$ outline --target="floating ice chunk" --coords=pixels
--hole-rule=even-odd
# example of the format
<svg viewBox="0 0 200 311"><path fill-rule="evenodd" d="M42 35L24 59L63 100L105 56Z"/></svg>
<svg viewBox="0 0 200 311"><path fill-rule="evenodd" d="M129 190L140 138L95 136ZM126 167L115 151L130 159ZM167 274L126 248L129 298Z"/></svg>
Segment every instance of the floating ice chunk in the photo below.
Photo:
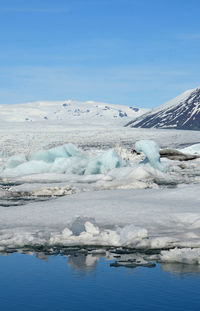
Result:
<svg viewBox="0 0 200 311"><path fill-rule="evenodd" d="M71 158L56 158L52 166L51 167L50 172L52 173L56 173L61 174L66 173L69 169L71 165Z"/></svg>
<svg viewBox="0 0 200 311"><path fill-rule="evenodd" d="M26 157L24 157L26 156L22 154L20 155L15 155L10 157L5 164L5 168L14 168L23 163L27 161Z"/></svg>
<svg viewBox="0 0 200 311"><path fill-rule="evenodd" d="M123 166L123 162L121 158L116 151L117 150L111 149L107 151L98 156L89 162L85 171L85 174L105 174L109 171L114 168L118 168L122 166Z"/></svg>
<svg viewBox="0 0 200 311"><path fill-rule="evenodd" d="M73 241L73 234L71 230L67 228L66 228L59 234L57 234L51 233L51 238L50 236L49 243L50 245L54 245L55 243L55 245L64 244L64 242L69 240L72 239Z"/></svg>
<svg viewBox="0 0 200 311"><path fill-rule="evenodd" d="M23 163L12 169L5 169L3 173L3 176L20 176L32 174L38 174L45 173L49 172L51 164L50 166L50 164L43 161L36 161L32 160L34 161L30 161Z"/></svg>
<svg viewBox="0 0 200 311"><path fill-rule="evenodd" d="M174 237L168 237L162 236L164 237L157 237L150 239L149 240L148 246L151 248L156 249L169 248L173 247L177 242L178 244L178 239Z"/></svg>
<svg viewBox="0 0 200 311"><path fill-rule="evenodd" d="M117 168L125 165L125 163L114 149L111 149L97 156L91 155L78 149L77 147L72 144L65 145L54 148L47 150L41 150L37 152L31 156L29 162L24 155L20 155L12 157L6 162L6 166L1 165L0 171L3 176L21 176L31 174L53 173L62 174L90 175L93 174L107 174L107 172L114 168Z"/></svg>
<svg viewBox="0 0 200 311"><path fill-rule="evenodd" d="M135 246L140 240L148 237L148 232L146 229L142 228L135 227L134 225L128 225L121 229L121 227L118 231L120 235L120 244L125 246L126 245L133 246L133 245Z"/></svg>
<svg viewBox="0 0 200 311"><path fill-rule="evenodd" d="M41 161L48 162L52 162L54 161L56 157L55 158L55 154L52 153L48 150L42 150L38 151L34 154L31 156L30 160Z"/></svg>
<svg viewBox="0 0 200 311"><path fill-rule="evenodd" d="M85 174L85 171L88 164L91 160L86 154L81 155L83 156L78 157L74 157L70 158L72 159L72 164L70 168L69 166L69 170L66 172L69 173L81 175Z"/></svg>
<svg viewBox="0 0 200 311"><path fill-rule="evenodd" d="M3 158L4 156L4 152L2 151L0 151L0 157Z"/></svg>
<svg viewBox="0 0 200 311"><path fill-rule="evenodd" d="M72 223L70 227L70 228L74 235L78 236L81 233L85 231L86 231L87 227L87 225L85 226L86 223L89 223L93 225L94 227L96 224L96 222L94 218L84 217L77 217Z"/></svg>
<svg viewBox="0 0 200 311"><path fill-rule="evenodd" d="M88 156L85 154L81 155L83 156L78 156L67 158L57 158L53 163L50 170L51 173L67 174L71 174L82 175L84 174L87 166L90 160Z"/></svg>
<svg viewBox="0 0 200 311"><path fill-rule="evenodd" d="M72 231L67 228L66 228L62 231L62 235L65 237L70 237L72 235Z"/></svg>
<svg viewBox="0 0 200 311"><path fill-rule="evenodd" d="M153 186L153 178L151 174L146 170L144 166L136 165L135 166L129 167L122 167L109 171L107 175L99 181L98 182L97 184L100 188L105 189L142 189L149 188L151 183L151 186Z"/></svg>
<svg viewBox="0 0 200 311"><path fill-rule="evenodd" d="M190 248L186 248L180 249L176 248L168 251L162 251L160 257L161 262L173 263L192 264L200 264L200 248L196 248L192 249Z"/></svg>
<svg viewBox="0 0 200 311"><path fill-rule="evenodd" d="M151 165L152 167L161 171L165 171L167 170L166 166L162 163L160 161L159 147L158 147L157 143L152 140L139 140L141 141L137 141L135 145L135 150L138 152L143 152L146 156L146 158L142 163Z"/></svg>
<svg viewBox="0 0 200 311"><path fill-rule="evenodd" d="M42 160L46 162L54 162L56 158L68 158L74 156L80 155L82 153L75 145L71 144L66 144L64 145L49 149L50 150L41 150L37 152L31 156L31 160Z"/></svg>
<svg viewBox="0 0 200 311"><path fill-rule="evenodd" d="M119 170L114 169L109 172L109 176L110 176L118 180L120 180L124 179L133 181L134 180L144 180L150 178L150 174L141 166L138 165L131 167L121 167L117 169Z"/></svg>
<svg viewBox="0 0 200 311"><path fill-rule="evenodd" d="M99 228L92 223L88 221L87 221L84 226L85 226L85 230L86 232L94 235L98 235L100 231L99 232Z"/></svg>

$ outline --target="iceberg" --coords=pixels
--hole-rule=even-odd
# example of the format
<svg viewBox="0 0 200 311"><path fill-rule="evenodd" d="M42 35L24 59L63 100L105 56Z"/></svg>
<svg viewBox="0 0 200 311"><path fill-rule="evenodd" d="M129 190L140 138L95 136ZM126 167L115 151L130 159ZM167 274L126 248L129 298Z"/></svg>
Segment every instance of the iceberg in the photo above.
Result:
<svg viewBox="0 0 200 311"><path fill-rule="evenodd" d="M171 249L166 251L161 251L160 260L161 262L172 263L190 264L195 265L199 265L200 263L200 248L178 248L176 247L175 249Z"/></svg>
<svg viewBox="0 0 200 311"><path fill-rule="evenodd" d="M67 158L79 155L81 154L81 152L75 145L71 144L66 144L64 145L49 149L50 150L41 150L35 153L31 156L31 160L41 160L47 162L53 162L58 158Z"/></svg>
<svg viewBox="0 0 200 311"><path fill-rule="evenodd" d="M10 169L14 168L23 163L27 161L26 156L22 154L23 155L15 155L10 157L5 164L6 169L7 168L11 168Z"/></svg>
<svg viewBox="0 0 200 311"><path fill-rule="evenodd" d="M107 174L107 172L115 168L118 168L123 166L123 162L122 160L116 151L117 150L111 149L101 154L88 163L85 173L86 174Z"/></svg>
<svg viewBox="0 0 200 311"><path fill-rule="evenodd" d="M11 177L20 176L34 174L40 174L49 172L50 168L50 164L43 161L36 161L32 160L34 161L28 161L17 166L18 167L6 169L2 172L3 177L4 176L9 176Z"/></svg>
<svg viewBox="0 0 200 311"><path fill-rule="evenodd" d="M135 145L135 150L140 153L141 152L143 152L146 156L145 160L140 163L147 164L160 171L165 172L167 171L167 166L160 162L160 157L158 144L155 141L151 140L139 140L141 141L137 141Z"/></svg>
<svg viewBox="0 0 200 311"><path fill-rule="evenodd" d="M29 156L29 160L25 155L16 155L9 158L0 168L1 175L4 177L9 177L21 176L31 174L41 174L48 173L67 174L85 175L102 174L107 174L111 169L118 168L126 164L114 149L108 150L96 156L97 155L90 154L79 149L75 145L71 144L66 144L47 150L41 150Z"/></svg>
<svg viewBox="0 0 200 311"><path fill-rule="evenodd" d="M69 158L65 159L67 158L56 158L51 167L50 170L51 173L55 173L62 174L66 173L66 172L69 168L71 165L71 159Z"/></svg>

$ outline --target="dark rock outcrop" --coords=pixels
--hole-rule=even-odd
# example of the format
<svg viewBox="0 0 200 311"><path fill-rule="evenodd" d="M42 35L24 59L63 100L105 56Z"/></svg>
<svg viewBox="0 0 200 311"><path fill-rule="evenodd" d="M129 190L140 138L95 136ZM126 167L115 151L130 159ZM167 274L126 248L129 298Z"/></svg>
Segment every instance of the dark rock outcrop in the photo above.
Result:
<svg viewBox="0 0 200 311"><path fill-rule="evenodd" d="M163 158L167 158L173 160L186 161L193 160L199 158L200 158L200 156L199 155L195 155L187 154L181 152L175 149L162 149L158 152L160 153L160 157Z"/></svg>

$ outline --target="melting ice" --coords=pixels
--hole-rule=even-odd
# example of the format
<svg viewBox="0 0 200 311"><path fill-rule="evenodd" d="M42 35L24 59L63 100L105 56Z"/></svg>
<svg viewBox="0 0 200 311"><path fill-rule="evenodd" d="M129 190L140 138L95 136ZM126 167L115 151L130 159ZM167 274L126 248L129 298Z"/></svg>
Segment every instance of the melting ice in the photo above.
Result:
<svg viewBox="0 0 200 311"><path fill-rule="evenodd" d="M181 166L179 161L160 161L159 148L156 142L148 140L137 141L135 147L136 151L145 155L146 159L141 162L142 156L127 155L118 149L110 149L100 153L84 152L72 144L67 144L47 150L42 150L30 155L25 154L15 155L7 159L1 159L0 177L20 181L21 185L10 188L8 192L16 191L31 191L39 196L53 193L57 196L64 195L64 197L54 200L43 202L30 203L25 206L15 207L11 206L6 208L0 205L0 249L29 246L44 245L51 247L55 245L65 246L72 245L109 245L139 248L169 248L180 247L175 251L161 253L160 260L183 262L185 257L192 256L188 263L199 263L200 233L199 210L200 202L197 195L198 185L187 186L187 192L184 185L175 189L162 190L153 182L157 179L170 180L172 174L179 176L184 176L185 172L198 171L199 160ZM193 147L194 152L198 152L198 146ZM119 189L106 191L103 189ZM42 188L48 182L47 188ZM143 188L153 188L144 191ZM191 251L191 246L197 250ZM79 186L84 183L84 188ZM66 183L70 183L69 188Z"/></svg>
<svg viewBox="0 0 200 311"><path fill-rule="evenodd" d="M110 170L131 165L122 159L115 149L110 149L98 155L93 155L82 151L72 144L67 144L47 150L41 150L29 156L23 154L21 155L15 155L9 158L0 168L2 176L20 176L34 174L52 173L65 174L89 175L94 174L107 174ZM141 163L147 164L156 169L162 171L166 171L166 166L160 162L159 147L154 141L148 140L141 140L136 143L135 148L137 152L142 152L146 155L146 159Z"/></svg>
<svg viewBox="0 0 200 311"><path fill-rule="evenodd" d="M70 173L79 175L102 174L106 174L110 169L121 167L126 165L126 164L117 153L113 148L100 154L95 156L88 153L82 151L72 144L66 144L64 145L47 150L41 150L33 154L29 157L25 155L15 155L9 158L1 168L1 175L5 177L6 176L20 176L32 174L54 173L65 174Z"/></svg>

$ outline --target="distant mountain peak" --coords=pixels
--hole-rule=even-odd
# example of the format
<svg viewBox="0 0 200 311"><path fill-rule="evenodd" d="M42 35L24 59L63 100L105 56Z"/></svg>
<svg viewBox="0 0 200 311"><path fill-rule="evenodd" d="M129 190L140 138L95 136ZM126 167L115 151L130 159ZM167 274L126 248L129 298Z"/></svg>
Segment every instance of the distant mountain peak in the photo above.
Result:
<svg viewBox="0 0 200 311"><path fill-rule="evenodd" d="M88 101L82 102L69 99L64 101L42 101L30 102L22 104L4 105L0 105L0 121L17 122L51 122L51 121L55 122L73 124L77 123L88 124L95 123L93 124L104 123L120 124L122 125L131 120L138 117L150 110L138 108L133 106L129 107L125 105L118 105L110 104L102 102Z"/></svg>
<svg viewBox="0 0 200 311"><path fill-rule="evenodd" d="M173 99L149 112L130 122L126 126L141 128L167 128L191 130L200 130L200 87L187 91L181 94Z"/></svg>

